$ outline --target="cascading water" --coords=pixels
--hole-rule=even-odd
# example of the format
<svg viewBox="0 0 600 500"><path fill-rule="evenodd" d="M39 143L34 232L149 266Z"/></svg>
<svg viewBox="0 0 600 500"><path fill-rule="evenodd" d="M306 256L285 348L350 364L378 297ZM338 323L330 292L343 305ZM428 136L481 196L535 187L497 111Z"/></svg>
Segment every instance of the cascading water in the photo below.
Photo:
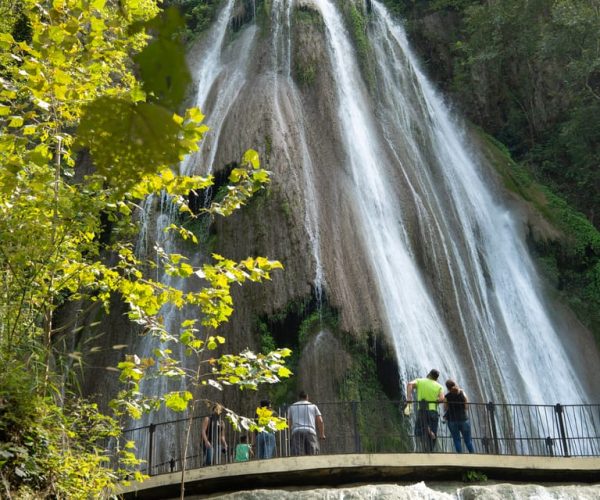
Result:
<svg viewBox="0 0 600 500"><path fill-rule="evenodd" d="M236 0L228 0L221 12L206 41L206 49L197 51L194 55L192 65L197 68L194 75L196 86L194 105L202 110L207 116L206 123L211 127L204 137L201 150L196 154L186 158L182 164L182 174L187 175L194 173L210 174L214 166L214 161L223 124L244 85L248 68L248 64L251 59L250 52L256 33L256 27L252 26L243 32L243 39L237 45L238 51L227 51L224 42L234 5Z"/></svg>
<svg viewBox="0 0 600 500"><path fill-rule="evenodd" d="M540 298L535 272L510 214L493 199L447 111L414 62L403 33L377 1L373 2L373 20L370 33L377 56L377 71L381 87L375 108L383 119L376 120L365 88L361 83L360 72L349 37L340 14L330 0L314 0L325 20L338 100L338 115L357 200L357 217L384 307L388 330L394 340L402 375L425 374L431 365L470 383L482 395L500 401L527 401L533 403L549 403L538 381L551 372L556 378L556 392L570 395L577 403L586 400L581 389L573 386L576 375ZM449 324L447 315L435 299L437 286L451 287L444 297L444 306L458 310L458 325ZM425 262L433 268L438 280L446 279L447 283L429 283L417 263ZM411 210L415 215L419 243L415 245L414 230L409 224Z"/></svg>
<svg viewBox="0 0 600 500"><path fill-rule="evenodd" d="M282 141L283 147L283 153L290 172L295 172L290 147L294 146L298 148L302 166L300 170L305 193L304 200L305 207L304 225L307 234L314 263L314 272L313 285L320 310L324 277L321 256L319 228L319 214L318 197L315 190L314 181L314 164L308 147L306 133L306 122L303 112L300 93L292 77L291 64L292 59L291 46L292 41L291 30L291 15L293 0L274 0L272 8L274 17L273 44L275 48L273 52L274 107L273 134L282 133L289 141ZM294 145L290 144L290 139L294 140Z"/></svg>
<svg viewBox="0 0 600 500"><path fill-rule="evenodd" d="M460 363L453 350L447 348L453 343L450 335L429 295L408 243L408 237L402 221L402 208L382 164L388 153L378 133L378 129L369 106L369 100L343 19L333 4L326 0L316 0L316 4L322 13L328 36L331 62L336 79L336 88L338 100L338 118L352 180L353 195L357 201L356 216L364 246L376 277L377 291L383 303L386 316L387 330L394 338L398 359L406 376L407 371L424 370L424 365L459 368ZM402 279L402 286L398 286L398 279Z"/></svg>

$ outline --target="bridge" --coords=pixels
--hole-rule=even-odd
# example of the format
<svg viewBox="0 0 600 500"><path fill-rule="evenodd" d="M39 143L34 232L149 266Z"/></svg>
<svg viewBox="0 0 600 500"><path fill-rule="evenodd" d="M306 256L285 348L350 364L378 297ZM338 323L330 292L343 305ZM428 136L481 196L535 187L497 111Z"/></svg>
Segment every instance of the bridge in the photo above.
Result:
<svg viewBox="0 0 600 500"><path fill-rule="evenodd" d="M470 403L468 408L475 454L456 454L447 425L440 421L434 453L423 453L419 437L414 435L414 415L407 417L403 415L404 402L367 402L317 403L325 420L327 440L322 442L320 456L291 457L288 431L277 433L276 455L273 459L234 463L229 453L218 454L217 465L204 466L200 440L201 416L158 423L125 431L124 438L136 440L141 458L147 457L141 471L151 476L147 481L127 487L120 492L127 498L174 498L178 496L182 465L185 463L186 494L217 492L252 488L303 485L331 485L361 482L440 480L461 480L463 474L475 471L491 479L521 481L546 481L583 482L600 481L600 405L543 405ZM242 433L227 428L225 436L230 449L234 449ZM182 441L191 422L190 437L185 461L181 459ZM286 413L286 407L277 410L283 417Z"/></svg>
<svg viewBox="0 0 600 500"><path fill-rule="evenodd" d="M600 477L600 458L582 457L572 458L554 457L554 458L457 454L416 454L362 454L328 455L280 458L211 466L186 471L184 475L186 495L202 495L262 488L317 487L366 483L370 484L427 481L461 481L465 474L476 471L491 480L530 482L536 483L561 482L573 483L598 482ZM151 477L142 483L134 483L120 491L124 499L178 499L182 477L181 471Z"/></svg>

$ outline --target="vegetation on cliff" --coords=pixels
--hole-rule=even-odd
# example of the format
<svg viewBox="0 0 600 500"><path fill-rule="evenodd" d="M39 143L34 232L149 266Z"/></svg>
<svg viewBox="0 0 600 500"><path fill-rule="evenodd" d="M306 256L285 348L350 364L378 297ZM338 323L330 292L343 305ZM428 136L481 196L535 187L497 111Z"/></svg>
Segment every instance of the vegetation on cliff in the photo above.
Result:
<svg viewBox="0 0 600 500"><path fill-rule="evenodd" d="M0 40L0 356L0 497L96 498L111 490L119 480L133 475L137 462L129 442L123 450L106 444L120 435L119 417L137 417L162 405L179 412L206 400L202 387L228 385L250 388L290 375L282 360L289 355L288 349L257 355L247 351L237 355L214 356L213 351L226 340L214 330L233 313L230 284L265 280L282 264L259 256L235 262L215 254L213 263L194 268L185 257L155 248L157 261L143 262L134 254L132 241L139 228L133 215L148 194L168 194L174 208L194 216L188 205L188 192L211 187L213 178L179 176L172 169L185 155L195 151L206 129L199 109L188 109L182 117L172 111L180 106L189 81L182 47L175 36L182 26L173 9L160 14L154 0L96 1L65 0L37 3L28 0L22 3L0 3L18 14L16 23L4 22ZM111 348L126 352L118 368L124 389L113 399L113 416L105 415L77 393L77 371L85 365L86 353L102 348L89 343L78 346L77 317L59 324L57 313L69 303L83 309L100 304L107 313L115 296L128 305L130 320L163 344L182 344L187 354L195 357L198 369L189 373L166 347L143 359L128 349L127 339ZM269 181L269 173L260 167L257 153L249 150L230 174L228 193L202 213L229 216ZM141 394L140 381L146 376L185 379L192 391L174 391L163 394ZM158 261L169 276L201 278L203 285L188 294L148 276L147 270ZM165 304L191 312L176 331L168 331L159 311ZM194 242L195 235L174 221L166 230ZM256 425L229 412L232 422L248 427ZM274 429L284 424L272 418L267 425Z"/></svg>

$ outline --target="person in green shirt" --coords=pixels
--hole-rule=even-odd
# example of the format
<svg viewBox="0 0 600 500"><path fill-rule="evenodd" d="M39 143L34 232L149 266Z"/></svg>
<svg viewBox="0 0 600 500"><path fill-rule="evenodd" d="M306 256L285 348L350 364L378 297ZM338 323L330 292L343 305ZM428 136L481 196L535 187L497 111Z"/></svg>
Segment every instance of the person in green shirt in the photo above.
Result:
<svg viewBox="0 0 600 500"><path fill-rule="evenodd" d="M444 401L444 394L443 387L436 381L439 377L439 371L433 368L429 373L426 378L420 378L412 380L407 385L406 397L408 406L413 402L413 393L416 388L416 399L418 403L416 415L415 428L415 436L420 438L421 451L426 452L430 452L434 451L436 442L439 419L438 408L438 404Z"/></svg>
<svg viewBox="0 0 600 500"><path fill-rule="evenodd" d="M244 462L249 461L251 455L253 457L253 451L252 453L251 445L247 443L247 436L240 436L240 443L237 444L235 451L235 462Z"/></svg>

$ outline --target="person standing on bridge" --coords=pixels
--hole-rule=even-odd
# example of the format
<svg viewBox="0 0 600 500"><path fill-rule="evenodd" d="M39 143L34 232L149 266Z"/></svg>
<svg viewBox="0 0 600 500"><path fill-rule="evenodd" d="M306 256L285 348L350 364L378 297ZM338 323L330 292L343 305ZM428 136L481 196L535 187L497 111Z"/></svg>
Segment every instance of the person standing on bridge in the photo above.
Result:
<svg viewBox="0 0 600 500"><path fill-rule="evenodd" d="M413 402L413 392L416 388L417 401L418 403L416 415L415 430L415 436L420 438L421 446L423 452L430 452L434 451L437 438L437 434L439 421L438 404L444 402L444 396L443 387L436 381L439 377L439 371L433 368L425 378L414 379L407 384L407 389L406 396L408 406Z"/></svg>
<svg viewBox="0 0 600 500"><path fill-rule="evenodd" d="M452 436L456 452L462 454L461 434L469 453L474 453L474 449L471 436L471 429L467 411L468 400L466 395L452 379L447 379L446 384L448 392L445 396L445 400L444 407L446 411L445 415L447 419L448 427Z"/></svg>
<svg viewBox="0 0 600 500"><path fill-rule="evenodd" d="M317 455L320 450L318 439L325 440L324 423L320 411L316 405L308 401L308 394L302 390L299 394L299 400L290 406L288 410L288 425L291 430L290 446L292 456L307 455Z"/></svg>
<svg viewBox="0 0 600 500"><path fill-rule="evenodd" d="M210 415L205 417L202 422L201 437L204 450L204 466L217 464L221 462L221 451L226 456L228 448L225 437L224 423L221 416L223 408L220 404L215 404Z"/></svg>
<svg viewBox="0 0 600 500"><path fill-rule="evenodd" d="M276 443L275 434L265 428L265 429L257 433L256 437L257 447L257 459L270 459L275 455ZM259 425L263 425L265 420L268 420L273 414L270 400L261 400L259 406L256 410L256 420Z"/></svg>

